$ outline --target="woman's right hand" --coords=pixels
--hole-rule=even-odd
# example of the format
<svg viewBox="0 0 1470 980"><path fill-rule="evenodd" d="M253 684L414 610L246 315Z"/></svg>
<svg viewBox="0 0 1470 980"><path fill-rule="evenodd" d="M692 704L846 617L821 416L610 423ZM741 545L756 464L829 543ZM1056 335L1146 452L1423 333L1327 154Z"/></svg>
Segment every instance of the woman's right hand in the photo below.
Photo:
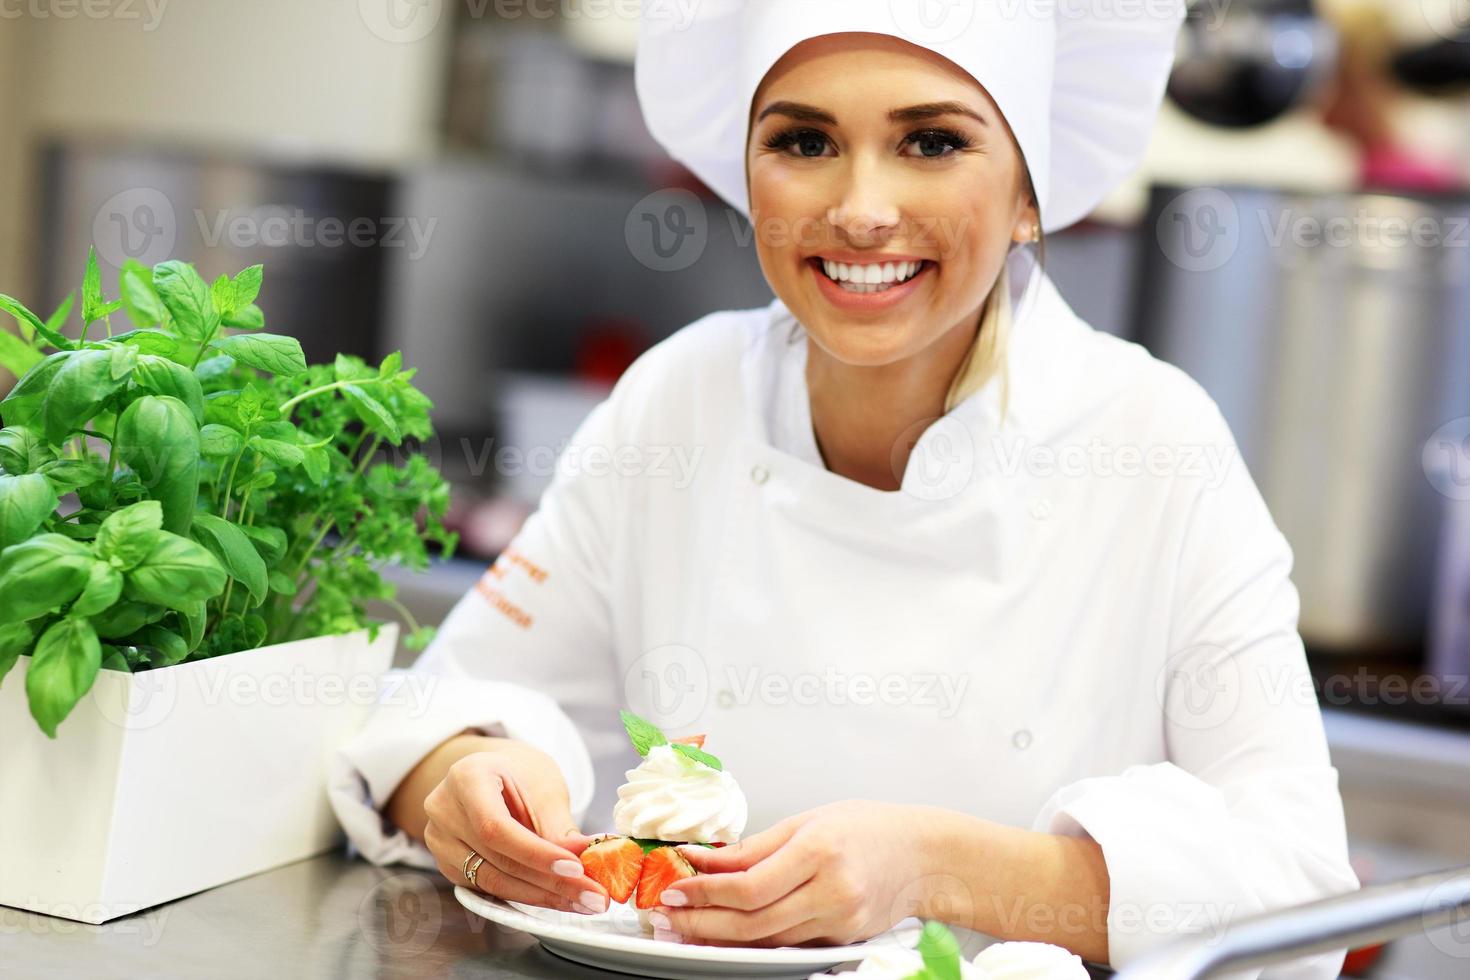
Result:
<svg viewBox="0 0 1470 980"><path fill-rule="evenodd" d="M449 741L439 748L457 756L423 800L423 841L438 861L440 871L455 884L469 885L463 870L471 850L484 858L472 888L506 900L588 914L604 911L609 906L606 890L586 875L578 857L593 838L582 834L571 817L566 782L554 761L542 751L510 739L465 735ZM433 763L432 754L419 767Z"/></svg>

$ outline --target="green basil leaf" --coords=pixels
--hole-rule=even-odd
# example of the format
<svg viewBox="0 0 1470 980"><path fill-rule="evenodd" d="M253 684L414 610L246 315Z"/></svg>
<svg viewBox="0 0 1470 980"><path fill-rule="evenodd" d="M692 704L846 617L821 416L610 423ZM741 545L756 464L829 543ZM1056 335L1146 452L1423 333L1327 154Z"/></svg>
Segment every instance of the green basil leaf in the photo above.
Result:
<svg viewBox="0 0 1470 980"><path fill-rule="evenodd" d="M178 611L199 600L213 598L223 591L227 578L225 570L208 550L190 539L164 531L153 532L153 546L143 561L125 575L124 595L133 600L161 605Z"/></svg>
<svg viewBox="0 0 1470 980"><path fill-rule="evenodd" d="M0 328L0 366L18 377L24 374L43 360L44 356L41 351L9 331Z"/></svg>
<svg viewBox="0 0 1470 980"><path fill-rule="evenodd" d="M234 329L253 330L261 330L265 325L263 311L257 306L252 303L244 306L223 319L224 325Z"/></svg>
<svg viewBox="0 0 1470 980"><path fill-rule="evenodd" d="M92 560L90 549L59 534L49 532L12 545L0 552L0 594L5 601L0 613L4 621L15 622L33 619L72 601L85 587Z"/></svg>
<svg viewBox="0 0 1470 980"><path fill-rule="evenodd" d="M95 461L79 459L56 459L41 465L37 470L37 474L45 477L58 492L71 492L81 487L91 485L103 479L107 474Z"/></svg>
<svg viewBox="0 0 1470 980"><path fill-rule="evenodd" d="M240 527L242 531L251 540L267 565L272 565L283 557L287 548L287 538L285 532L278 527L254 525Z"/></svg>
<svg viewBox="0 0 1470 980"><path fill-rule="evenodd" d="M119 420L114 451L136 474L148 490L149 496L162 504L164 529L179 535L187 534L196 507L198 494L199 431L192 412L183 402L173 397L148 395L131 402Z"/></svg>
<svg viewBox="0 0 1470 980"><path fill-rule="evenodd" d="M396 421L383 404L371 396L360 386L353 384L345 384L341 390L345 399L352 408L359 419L372 431L397 445L401 438L400 431Z"/></svg>
<svg viewBox="0 0 1470 980"><path fill-rule="evenodd" d="M183 661L188 655L190 651L186 641L176 633L161 626L155 625L146 627L127 638L127 642L156 651L158 655L149 658L154 667L169 666Z"/></svg>
<svg viewBox="0 0 1470 980"><path fill-rule="evenodd" d="M90 623L85 618L67 617L53 624L37 640L34 653L26 675L26 688L31 713L47 736L55 739L57 727L92 686L101 664L101 651L98 636Z"/></svg>
<svg viewBox="0 0 1470 980"><path fill-rule="evenodd" d="M40 430L41 411L50 383L63 366L74 354L70 351L59 351L48 356L23 376L19 380L0 404L0 414L8 425L24 425Z"/></svg>
<svg viewBox="0 0 1470 980"><path fill-rule="evenodd" d="M195 373L187 367L168 358L154 355L143 355L138 357L137 365L133 373L133 381L141 388L153 394L173 397L184 403L195 417L196 424L203 425L205 411L203 390Z"/></svg>
<svg viewBox="0 0 1470 980"><path fill-rule="evenodd" d="M20 622L0 626L0 682L17 661L18 657L30 650L35 634L29 623Z"/></svg>
<svg viewBox="0 0 1470 980"><path fill-rule="evenodd" d="M195 373L202 385L208 385L220 379L228 376L235 368L235 360L227 355L219 354L204 358L195 368Z"/></svg>
<svg viewBox="0 0 1470 980"><path fill-rule="evenodd" d="M138 329L115 335L109 341L115 344L124 344L138 348L140 353L168 357L177 354L180 348L180 342L170 334L162 330L150 329Z"/></svg>
<svg viewBox="0 0 1470 980"><path fill-rule="evenodd" d="M297 594L297 588L294 580L279 570L273 570L269 573L268 580L270 591L289 597Z"/></svg>
<svg viewBox="0 0 1470 980"><path fill-rule="evenodd" d="M152 284L152 272L145 267L138 265L124 267L119 279L119 292L129 318L137 327L146 328L161 324L167 315L167 310Z"/></svg>
<svg viewBox="0 0 1470 980"><path fill-rule="evenodd" d="M218 318L211 301L209 286L192 266L182 261L172 260L154 266L152 285L173 320L173 326L180 335L200 343L207 342L218 327Z"/></svg>
<svg viewBox="0 0 1470 980"><path fill-rule="evenodd" d="M228 426L215 423L207 423L200 430L200 451L203 456L212 458L233 457L244 445L243 439L237 431Z"/></svg>
<svg viewBox="0 0 1470 980"><path fill-rule="evenodd" d="M250 448L276 463L283 466L292 467L303 465L305 453L299 446L278 440L252 436L247 443Z"/></svg>
<svg viewBox="0 0 1470 980"><path fill-rule="evenodd" d="M131 673L132 669L122 649L116 646L103 643L101 647L102 658L101 663L101 670L110 670L127 673Z"/></svg>
<svg viewBox="0 0 1470 980"><path fill-rule="evenodd" d="M227 573L243 585L257 605L266 599L268 587L266 565L249 538L237 525L211 514L197 514L190 532L193 538L211 551L224 567Z"/></svg>
<svg viewBox="0 0 1470 980"><path fill-rule="evenodd" d="M122 573L105 561L94 561L90 568L88 580L82 592L70 609L70 614L77 616L91 616L101 612L114 605L120 596L123 583Z"/></svg>
<svg viewBox="0 0 1470 980"><path fill-rule="evenodd" d="M60 444L73 432L81 428L123 384L123 379L113 374L114 351L134 349L125 347L112 350L88 349L70 352L51 381L44 399L42 411L45 437L51 444Z"/></svg>
<svg viewBox="0 0 1470 980"><path fill-rule="evenodd" d="M209 344L212 348L228 354L240 363L284 377L294 376L308 370L301 344L295 338L272 334L257 333L253 334L239 334L218 338Z"/></svg>
<svg viewBox="0 0 1470 980"><path fill-rule="evenodd" d="M30 340L38 333L61 352L75 349L77 344L43 322L32 312L16 299L0 293L0 310L10 314L20 322L24 339Z"/></svg>
<svg viewBox="0 0 1470 980"><path fill-rule="evenodd" d="M57 493L42 474L0 475L0 548L4 548L29 538L55 509L58 502Z"/></svg>
<svg viewBox="0 0 1470 980"><path fill-rule="evenodd" d="M962 952L957 939L949 929L938 921L930 921L925 924L916 948L922 958L927 975L934 980L961 980L962 974L961 966Z"/></svg>
<svg viewBox="0 0 1470 980"><path fill-rule="evenodd" d="M207 603L203 600L199 600L176 612L180 630L185 642L188 653L193 653L199 646L203 639L207 621Z"/></svg>
<svg viewBox="0 0 1470 980"><path fill-rule="evenodd" d="M153 534L162 528L163 514L161 504L156 500L145 500L116 511L103 520L97 534L95 549L97 557L124 571L132 569L148 555L154 545Z"/></svg>
<svg viewBox="0 0 1470 980"><path fill-rule="evenodd" d="M150 604L129 600L122 600L101 612L92 616L91 620L100 637L111 639L121 639L134 633L141 628L162 618L168 613L162 605Z"/></svg>
<svg viewBox="0 0 1470 980"><path fill-rule="evenodd" d="M13 475L26 474L55 459L55 454L34 429L26 426L15 425L0 429L0 468Z"/></svg>

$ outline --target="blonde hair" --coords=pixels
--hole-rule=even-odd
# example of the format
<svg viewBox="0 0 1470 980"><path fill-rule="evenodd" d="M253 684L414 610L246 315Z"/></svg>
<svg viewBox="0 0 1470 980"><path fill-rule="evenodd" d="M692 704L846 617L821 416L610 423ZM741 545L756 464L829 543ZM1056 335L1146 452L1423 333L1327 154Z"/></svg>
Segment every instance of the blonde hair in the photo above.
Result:
<svg viewBox="0 0 1470 980"><path fill-rule="evenodd" d="M1006 354L1012 319L1008 273L1004 265L982 307L977 335L951 382L944 401L944 413L949 413L955 406L980 389L998 371L1001 375L1001 419L1005 418L1009 393L1009 374Z"/></svg>

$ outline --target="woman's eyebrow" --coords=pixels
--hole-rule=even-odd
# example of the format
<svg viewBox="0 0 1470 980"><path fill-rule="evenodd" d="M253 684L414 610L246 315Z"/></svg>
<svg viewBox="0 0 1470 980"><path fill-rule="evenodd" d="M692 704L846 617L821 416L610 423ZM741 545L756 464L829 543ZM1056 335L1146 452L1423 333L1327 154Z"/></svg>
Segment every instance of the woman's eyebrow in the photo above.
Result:
<svg viewBox="0 0 1470 980"><path fill-rule="evenodd" d="M969 117L988 127L988 120L962 102L954 101L919 104L892 110L887 114L891 122L918 122L945 115L961 115Z"/></svg>
<svg viewBox="0 0 1470 980"><path fill-rule="evenodd" d="M813 106L789 101L777 101L769 104L758 115L756 121L758 122L773 114L780 114L800 121L836 125L836 118L828 112Z"/></svg>

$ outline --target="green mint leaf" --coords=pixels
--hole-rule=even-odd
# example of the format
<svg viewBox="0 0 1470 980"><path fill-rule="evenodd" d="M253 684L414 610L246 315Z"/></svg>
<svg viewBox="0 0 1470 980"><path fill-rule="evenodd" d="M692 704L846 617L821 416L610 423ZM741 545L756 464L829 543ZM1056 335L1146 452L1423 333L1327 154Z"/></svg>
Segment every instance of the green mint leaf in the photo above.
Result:
<svg viewBox="0 0 1470 980"><path fill-rule="evenodd" d="M722 771L722 764L718 758L692 745L681 743L673 743L672 748L677 752L687 758L717 771Z"/></svg>
<svg viewBox="0 0 1470 980"><path fill-rule="evenodd" d="M223 318L224 325L230 328L248 330L261 330L265 324L263 311L257 306L253 304L247 304Z"/></svg>
<svg viewBox="0 0 1470 980"><path fill-rule="evenodd" d="M283 377L289 377L306 372L307 366L300 343L294 338L271 334L256 333L233 335L216 339L209 345L214 349L228 354L238 362Z"/></svg>
<svg viewBox="0 0 1470 980"><path fill-rule="evenodd" d="M668 744L668 741L660 729L630 711L622 710L620 716L631 743L640 756L646 756L651 748L655 746Z"/></svg>
<svg viewBox="0 0 1470 980"><path fill-rule="evenodd" d="M216 310L222 318L227 317L234 313L238 307L237 294L235 287L229 276L222 273L211 286L211 300Z"/></svg>
<svg viewBox="0 0 1470 980"><path fill-rule="evenodd" d="M209 287L193 266L181 261L171 260L154 267L152 285L173 320L173 326L183 336L200 343L206 343L218 328L219 317L213 307Z"/></svg>
<svg viewBox="0 0 1470 980"><path fill-rule="evenodd" d="M233 279L233 283L237 304L237 309L242 309L254 303L258 296L262 286L263 278L263 265L257 264L240 271Z"/></svg>
<svg viewBox="0 0 1470 980"><path fill-rule="evenodd" d="M82 314L84 325L89 325L107 314L107 304L101 290L101 278L94 248L89 246L87 261L82 286Z"/></svg>
<svg viewBox="0 0 1470 980"><path fill-rule="evenodd" d="M44 323L33 313L17 300L4 294L0 294L0 310L13 316L20 324L23 338L29 341L38 333L59 350L74 350L78 345Z"/></svg>
<svg viewBox="0 0 1470 980"><path fill-rule="evenodd" d="M916 948L923 960L926 974L934 980L961 980L961 952L959 944L952 932L940 922L930 920L924 926Z"/></svg>

